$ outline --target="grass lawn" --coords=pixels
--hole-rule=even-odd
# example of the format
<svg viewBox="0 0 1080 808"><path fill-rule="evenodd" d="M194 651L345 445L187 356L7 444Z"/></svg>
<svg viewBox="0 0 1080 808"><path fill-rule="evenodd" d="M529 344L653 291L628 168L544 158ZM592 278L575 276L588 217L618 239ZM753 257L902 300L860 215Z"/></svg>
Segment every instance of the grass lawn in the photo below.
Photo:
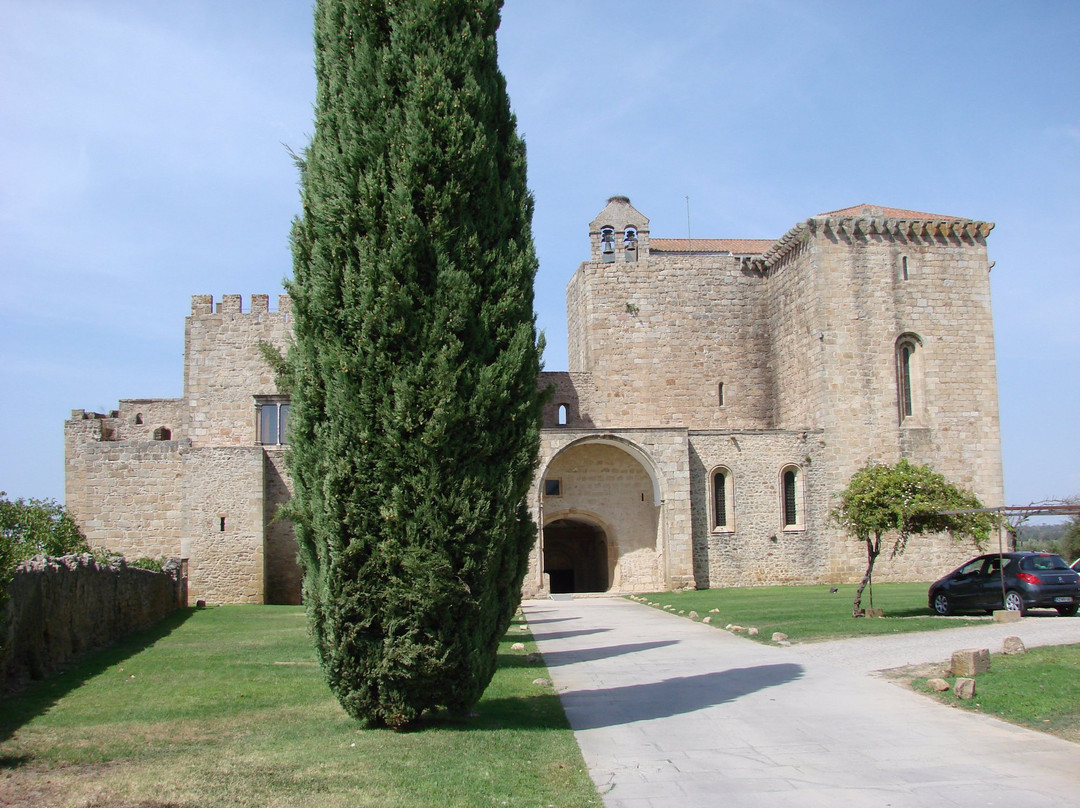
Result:
<svg viewBox="0 0 1080 808"><path fill-rule="evenodd" d="M944 703L961 708L989 714L1019 725L1054 734L1080 744L1080 644L1032 648L1022 655L992 655L990 672L977 675L975 697L970 700L959 700L951 690L938 693L926 686L926 678L915 679L912 684L916 690L930 694Z"/></svg>
<svg viewBox="0 0 1080 808"><path fill-rule="evenodd" d="M774 632L787 634L791 642L796 642L941 629L987 622L989 617L947 618L935 616L927 606L928 583L884 583L873 586L873 606L884 610L884 618L852 618L852 608L856 585L841 585L834 594L828 585L739 588L657 593L646 595L646 600L660 608L671 606L674 613L697 611L699 620L711 616L711 624L721 629L730 624L757 628L759 632L755 639L769 643ZM863 607L870 607L869 593L863 592Z"/></svg>
<svg viewBox="0 0 1080 808"><path fill-rule="evenodd" d="M521 641L532 652L531 636L514 625L502 644L499 670L472 717L436 716L412 732L362 728L345 714L321 678L301 607L234 606L179 613L148 633L134 637L0 703L0 805L46 805L58 808L151 808L392 806L580 806L601 805L552 687L532 681L547 675L542 663L531 663L510 644Z"/></svg>

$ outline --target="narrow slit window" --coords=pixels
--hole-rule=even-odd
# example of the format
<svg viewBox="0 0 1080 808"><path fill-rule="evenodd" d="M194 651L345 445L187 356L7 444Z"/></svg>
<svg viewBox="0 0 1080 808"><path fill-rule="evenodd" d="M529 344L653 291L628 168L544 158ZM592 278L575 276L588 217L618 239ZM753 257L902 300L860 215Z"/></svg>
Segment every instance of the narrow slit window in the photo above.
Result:
<svg viewBox="0 0 1080 808"><path fill-rule="evenodd" d="M912 416L913 412L911 375L911 361L913 352L911 344L905 343L900 346L900 395L902 416L906 418Z"/></svg>
<svg viewBox="0 0 1080 808"><path fill-rule="evenodd" d="M896 363L898 416L901 424L911 419L911 424L919 425L921 419L920 415L924 407L923 401L922 356L921 340L914 334L902 335L896 344Z"/></svg>
<svg viewBox="0 0 1080 808"><path fill-rule="evenodd" d="M790 465L781 472L781 500L782 524L784 529L802 529L802 482L799 468Z"/></svg>
<svg viewBox="0 0 1080 808"><path fill-rule="evenodd" d="M225 532L226 526L226 517L222 516L219 522L219 532Z"/></svg>
<svg viewBox="0 0 1080 808"><path fill-rule="evenodd" d="M717 388L718 406L723 407L725 404L725 398L724 383L719 381Z"/></svg>
<svg viewBox="0 0 1080 808"><path fill-rule="evenodd" d="M733 476L728 468L718 468L711 474L712 520L712 530L717 531L732 531L734 527L733 501L734 497Z"/></svg>
<svg viewBox="0 0 1080 808"><path fill-rule="evenodd" d="M714 527L727 527L727 519L726 474L720 470L714 476L713 482L714 494Z"/></svg>

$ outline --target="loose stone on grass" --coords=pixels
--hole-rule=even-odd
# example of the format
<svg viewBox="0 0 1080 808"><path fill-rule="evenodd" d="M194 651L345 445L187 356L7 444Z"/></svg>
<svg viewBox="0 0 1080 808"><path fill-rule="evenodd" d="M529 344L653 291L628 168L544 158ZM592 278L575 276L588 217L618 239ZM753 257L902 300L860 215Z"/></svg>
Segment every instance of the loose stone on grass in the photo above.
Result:
<svg viewBox="0 0 1080 808"><path fill-rule="evenodd" d="M786 633L780 632L774 632L771 637L772 641L777 643L785 641L789 639L789 637Z"/></svg>
<svg viewBox="0 0 1080 808"><path fill-rule="evenodd" d="M988 649L962 649L952 653L950 670L953 676L962 677L972 677L990 670L990 658Z"/></svg>
<svg viewBox="0 0 1080 808"><path fill-rule="evenodd" d="M942 678L932 678L927 680L926 684L933 690L939 692L944 692L950 688L949 682Z"/></svg>
<svg viewBox="0 0 1080 808"><path fill-rule="evenodd" d="M1020 637L1014 636L1010 636L1003 639L1002 653L1008 655L1017 655L1026 653L1026 648Z"/></svg>
<svg viewBox="0 0 1080 808"><path fill-rule="evenodd" d="M513 651L523 652L525 649L525 645L519 642L512 644L511 649Z"/></svg>
<svg viewBox="0 0 1080 808"><path fill-rule="evenodd" d="M956 679L953 691L957 698L967 700L973 698L975 694L975 681L973 678L961 677Z"/></svg>

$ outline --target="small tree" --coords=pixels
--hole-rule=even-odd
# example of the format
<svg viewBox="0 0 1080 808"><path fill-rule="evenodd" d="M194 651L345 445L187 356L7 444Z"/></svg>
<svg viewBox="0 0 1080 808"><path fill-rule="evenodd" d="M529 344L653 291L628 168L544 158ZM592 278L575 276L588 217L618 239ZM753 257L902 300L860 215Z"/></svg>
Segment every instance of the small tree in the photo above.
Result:
<svg viewBox="0 0 1080 808"><path fill-rule="evenodd" d="M867 465L852 477L847 488L839 494L839 502L831 512L832 520L866 546L867 566L853 603L853 617L864 615L861 605L862 594L871 577L875 562L882 550L882 541L886 535L894 537L891 557L902 555L911 536L946 532L955 539L969 538L980 549L999 522L993 513L945 513L980 509L984 507L973 494L953 484L927 466L913 466L904 458L894 466L875 464Z"/></svg>
<svg viewBox="0 0 1080 808"><path fill-rule="evenodd" d="M1080 515L1074 515L1068 524L1065 532L1061 538L1059 545L1061 554L1070 562L1080 557ZM1080 505L1080 496L1076 496L1067 500L1067 504L1074 505Z"/></svg>
<svg viewBox="0 0 1080 808"><path fill-rule="evenodd" d="M291 392L289 467L295 487L288 513L295 526L310 624L326 679L348 713L378 725L405 726L432 708L467 709L477 701L495 672L498 647L516 608L536 527L525 505L537 459L542 399L537 389L540 355L532 308L536 260L531 235L532 199L527 189L525 155L495 56L500 0L448 0L444 2L317 0L315 11L317 98L313 140L300 161L303 212L293 230L294 276L289 284L296 324L286 372Z"/></svg>
<svg viewBox="0 0 1080 808"><path fill-rule="evenodd" d="M74 520L60 504L50 499L8 500L6 492L0 491L0 578L4 584L17 564L39 554L54 556L90 551L85 537Z"/></svg>

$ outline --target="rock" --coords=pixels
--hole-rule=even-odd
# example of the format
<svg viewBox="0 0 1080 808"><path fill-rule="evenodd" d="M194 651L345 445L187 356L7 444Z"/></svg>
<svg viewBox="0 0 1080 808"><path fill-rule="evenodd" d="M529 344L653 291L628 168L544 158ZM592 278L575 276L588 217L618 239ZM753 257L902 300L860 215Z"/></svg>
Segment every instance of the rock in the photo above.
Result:
<svg viewBox="0 0 1080 808"><path fill-rule="evenodd" d="M933 690L939 692L943 692L949 689L950 687L949 683L944 679L940 678L932 678L927 680L927 685Z"/></svg>
<svg viewBox="0 0 1080 808"><path fill-rule="evenodd" d="M773 642L780 642L788 640L789 636L785 633L781 632L774 632L771 638Z"/></svg>
<svg viewBox="0 0 1080 808"><path fill-rule="evenodd" d="M552 683L549 679L543 678L537 678L532 681L534 685L550 687Z"/></svg>
<svg viewBox="0 0 1080 808"><path fill-rule="evenodd" d="M527 625L519 625L518 627L518 631L521 632L526 632L529 630Z"/></svg>
<svg viewBox="0 0 1080 808"><path fill-rule="evenodd" d="M670 605L665 605L663 608L666 610L674 610L674 606L669 604Z"/></svg>
<svg viewBox="0 0 1080 808"><path fill-rule="evenodd" d="M883 608L868 608L864 610L864 616L868 618L884 618Z"/></svg>
<svg viewBox="0 0 1080 808"><path fill-rule="evenodd" d="M525 645L519 642L512 644L511 649L513 651L523 652L525 649Z"/></svg>
<svg viewBox="0 0 1080 808"><path fill-rule="evenodd" d="M540 654L536 652L532 652L526 655L526 660L530 663L537 664L541 662L542 658Z"/></svg>
<svg viewBox="0 0 1080 808"><path fill-rule="evenodd" d="M711 614L715 614L719 613L719 609L717 608L714 608L709 610Z"/></svg>
<svg viewBox="0 0 1080 808"><path fill-rule="evenodd" d="M750 636L755 636L759 634L759 630L755 627L751 627L747 629L747 634Z"/></svg>
<svg viewBox="0 0 1080 808"><path fill-rule="evenodd" d="M680 610L679 609L678 614L682 615L686 613L685 610Z"/></svg>
<svg viewBox="0 0 1080 808"><path fill-rule="evenodd" d="M972 677L978 674L987 672L990 668L989 649L962 649L952 653L950 670L953 676L960 677Z"/></svg>
<svg viewBox="0 0 1080 808"><path fill-rule="evenodd" d="M953 690L957 698L967 700L973 698L975 694L975 680L971 678L962 677L957 678Z"/></svg>
<svg viewBox="0 0 1080 808"><path fill-rule="evenodd" d="M711 623L713 618L711 616L707 616L701 621L704 623L709 624Z"/></svg>
<svg viewBox="0 0 1080 808"><path fill-rule="evenodd" d="M1004 610L995 610L993 613L993 622L998 623L1009 623L1020 622L1021 616L1018 611Z"/></svg>
<svg viewBox="0 0 1080 808"><path fill-rule="evenodd" d="M729 630L733 632L741 632L746 630L745 627L735 624L729 624L725 627Z"/></svg>
<svg viewBox="0 0 1080 808"><path fill-rule="evenodd" d="M1002 653L1008 655L1014 655L1026 653L1026 648L1020 637L1014 636L1010 636L1003 639Z"/></svg>
<svg viewBox="0 0 1080 808"><path fill-rule="evenodd" d="M687 616L691 619L695 620L699 618L699 616L697 612L693 610L691 610L688 614Z"/></svg>

